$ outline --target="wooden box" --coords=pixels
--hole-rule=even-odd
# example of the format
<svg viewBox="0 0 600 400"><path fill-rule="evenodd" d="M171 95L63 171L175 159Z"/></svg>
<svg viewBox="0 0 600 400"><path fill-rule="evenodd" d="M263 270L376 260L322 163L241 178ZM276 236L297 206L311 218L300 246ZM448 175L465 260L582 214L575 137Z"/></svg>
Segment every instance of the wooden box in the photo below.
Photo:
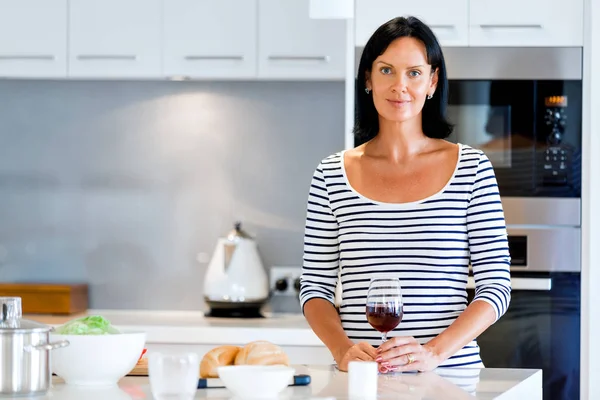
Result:
<svg viewBox="0 0 600 400"><path fill-rule="evenodd" d="M0 297L21 297L22 307L23 314L48 314L67 315L86 311L88 307L88 284L65 284L43 283L0 283Z"/></svg>

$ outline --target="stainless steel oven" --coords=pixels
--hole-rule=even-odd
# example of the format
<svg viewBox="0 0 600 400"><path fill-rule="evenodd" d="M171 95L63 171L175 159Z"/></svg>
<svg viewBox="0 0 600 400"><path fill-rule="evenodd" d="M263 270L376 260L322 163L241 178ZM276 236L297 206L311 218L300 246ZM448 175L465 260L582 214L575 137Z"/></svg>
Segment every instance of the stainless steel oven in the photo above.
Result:
<svg viewBox="0 0 600 400"><path fill-rule="evenodd" d="M523 223L508 225L509 245L512 259L511 264L512 298L506 314L477 338L485 367L508 368L539 368L543 370L543 399L548 400L578 400L580 387L580 277L581 265L580 254L581 240L579 199L504 199L503 203L508 222L517 220ZM468 289L470 301L474 295L474 282L470 279Z"/></svg>

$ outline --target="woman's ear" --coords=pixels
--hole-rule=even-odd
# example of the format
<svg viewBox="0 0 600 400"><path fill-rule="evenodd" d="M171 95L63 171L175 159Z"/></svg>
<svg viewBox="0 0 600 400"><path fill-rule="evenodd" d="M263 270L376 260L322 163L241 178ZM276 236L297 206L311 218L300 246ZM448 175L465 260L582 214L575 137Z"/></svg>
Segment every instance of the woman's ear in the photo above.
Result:
<svg viewBox="0 0 600 400"><path fill-rule="evenodd" d="M368 90L372 90L371 78L371 74L370 71L366 71L365 74L365 86Z"/></svg>
<svg viewBox="0 0 600 400"><path fill-rule="evenodd" d="M439 74L439 68L432 70L431 77L430 89L429 94L433 95L437 87L438 80Z"/></svg>

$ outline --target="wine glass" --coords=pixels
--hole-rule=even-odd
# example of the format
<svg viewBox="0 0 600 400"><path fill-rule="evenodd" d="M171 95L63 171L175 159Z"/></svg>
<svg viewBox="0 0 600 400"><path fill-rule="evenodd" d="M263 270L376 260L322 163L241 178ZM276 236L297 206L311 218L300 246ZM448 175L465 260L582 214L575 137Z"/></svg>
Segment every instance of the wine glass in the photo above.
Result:
<svg viewBox="0 0 600 400"><path fill-rule="evenodd" d="M366 309L367 320L372 327L382 333L382 344L387 340L387 333L396 328L403 318L403 312L402 291L399 278L391 276L380 277L372 278L370 282L367 296Z"/></svg>

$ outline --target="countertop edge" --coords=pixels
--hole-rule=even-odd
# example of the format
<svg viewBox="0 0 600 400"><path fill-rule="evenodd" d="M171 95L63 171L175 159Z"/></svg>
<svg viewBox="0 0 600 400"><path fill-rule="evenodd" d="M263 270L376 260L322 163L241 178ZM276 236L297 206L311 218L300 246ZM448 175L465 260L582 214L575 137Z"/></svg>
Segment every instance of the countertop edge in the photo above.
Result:
<svg viewBox="0 0 600 400"><path fill-rule="evenodd" d="M269 318L252 320L248 319L232 319L206 318L202 311L136 310L118 310L90 309L85 312L68 315L51 315L27 314L22 317L34 320L56 328L68 321L88 315L101 315L112 321L115 327L124 331L142 331L147 333L147 343L160 344L185 344L200 345L243 344L256 340L266 340L284 346L297 346L326 347L308 325L302 314L275 314L265 313Z"/></svg>
<svg viewBox="0 0 600 400"><path fill-rule="evenodd" d="M397 398L399 394L408 394L411 398L427 392L427 398L436 399L454 398L461 399L501 400L542 399L542 371L533 369L497 369L491 368L479 378L479 374L475 376L476 381L471 382L472 370L460 369L461 374L442 377L442 385L434 373L393 375L390 380L384 376L378 377L378 387L384 398ZM348 398L348 373L336 371L333 366L304 364L293 364L297 374L309 374L313 379L309 386L290 387L284 396L291 399L312 398ZM116 394L121 390L127 393L137 392L151 397L151 389L148 377L140 377L126 376L119 381L119 388L110 388ZM60 393L85 395L86 390L90 393L99 389L91 388L68 387L59 377L53 377L53 389L60 399ZM233 394L224 388L203 389L195 398L218 399L230 398ZM109 392L97 392L105 395Z"/></svg>
<svg viewBox="0 0 600 400"><path fill-rule="evenodd" d="M532 374L528 377L494 399L497 400L519 400L524 398L531 399L536 399L536 393L541 394L537 399L540 400L543 388L543 371L538 369L532 370Z"/></svg>
<svg viewBox="0 0 600 400"><path fill-rule="evenodd" d="M213 345L242 344L257 340L266 340L282 346L316 346L321 347L325 346L312 330L293 328L282 328L260 327L253 328L245 327L204 327L145 325L124 325L120 324L114 326L123 331L128 332L142 331L147 333L146 342L158 344L194 344L198 345L209 344ZM61 324L50 324L50 326L56 327Z"/></svg>

